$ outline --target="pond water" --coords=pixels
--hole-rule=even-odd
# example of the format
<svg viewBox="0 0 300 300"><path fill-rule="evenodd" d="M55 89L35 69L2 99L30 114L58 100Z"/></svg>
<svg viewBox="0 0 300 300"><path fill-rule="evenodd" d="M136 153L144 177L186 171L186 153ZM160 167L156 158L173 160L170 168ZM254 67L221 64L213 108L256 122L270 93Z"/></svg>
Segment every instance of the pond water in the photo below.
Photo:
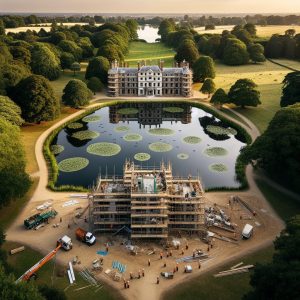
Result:
<svg viewBox="0 0 300 300"><path fill-rule="evenodd" d="M138 103L120 104L100 109L89 115L95 117L92 123L85 119L76 121L78 129L66 127L60 131L52 143L64 146L64 150L56 156L58 163L68 158L81 157L89 160L89 164L79 171L69 172L59 171L57 186L70 184L88 187L94 183L99 175L123 175L123 165L126 159L131 159L137 164L145 166L159 166L162 161L171 162L174 176L199 175L205 188L220 187L239 187L240 183L235 178L235 163L241 148L246 145L244 137L226 124L203 110L186 104L176 104L151 102L153 103ZM90 144L106 142L119 145L121 149L117 146L116 154L112 156L100 156L86 152ZM73 136L84 130L94 131L93 139L85 140L79 140ZM138 153L145 153L150 155L141 155L146 159L151 158L145 161L138 161L133 157ZM158 146L159 150L170 150L166 152L156 152L155 146ZM151 144L156 142L165 144L155 144Z"/></svg>
<svg viewBox="0 0 300 300"><path fill-rule="evenodd" d="M159 28L148 25L144 25L146 26L139 26L137 33L138 33L138 38L141 39L145 40L148 43L155 43L156 41L156 39L160 38L160 35L158 35L158 29Z"/></svg>

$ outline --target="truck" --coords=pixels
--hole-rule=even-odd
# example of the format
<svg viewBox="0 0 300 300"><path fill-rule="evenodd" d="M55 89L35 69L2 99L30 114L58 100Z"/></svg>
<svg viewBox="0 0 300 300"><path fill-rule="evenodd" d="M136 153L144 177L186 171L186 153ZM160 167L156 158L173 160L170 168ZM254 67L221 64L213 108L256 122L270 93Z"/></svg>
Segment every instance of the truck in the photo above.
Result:
<svg viewBox="0 0 300 300"><path fill-rule="evenodd" d="M245 239L249 239L252 236L253 232L253 226L249 224L246 224L243 229L242 233L242 237Z"/></svg>
<svg viewBox="0 0 300 300"><path fill-rule="evenodd" d="M76 238L80 241L85 243L90 246L94 244L95 244L96 240L95 236L90 232L88 232L81 228L77 228L77 230L75 232Z"/></svg>
<svg viewBox="0 0 300 300"><path fill-rule="evenodd" d="M40 213L35 214L24 220L24 225L26 229L32 229L36 228L40 224L48 222L48 221L50 218L54 218L57 214L57 212L53 209Z"/></svg>
<svg viewBox="0 0 300 300"><path fill-rule="evenodd" d="M66 235L64 235L64 236L58 239L57 242L57 247L62 248L66 251L68 251L72 249L73 245L71 239L71 238Z"/></svg>

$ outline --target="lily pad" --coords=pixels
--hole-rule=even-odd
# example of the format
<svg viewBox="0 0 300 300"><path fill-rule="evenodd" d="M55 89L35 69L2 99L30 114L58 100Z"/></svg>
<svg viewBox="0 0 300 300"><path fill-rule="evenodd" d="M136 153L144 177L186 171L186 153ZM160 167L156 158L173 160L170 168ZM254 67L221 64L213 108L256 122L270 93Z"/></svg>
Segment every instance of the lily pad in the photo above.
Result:
<svg viewBox="0 0 300 300"><path fill-rule="evenodd" d="M184 138L183 137L183 141L188 144L197 144L201 142L201 138L196 136L188 136Z"/></svg>
<svg viewBox="0 0 300 300"><path fill-rule="evenodd" d="M125 132L129 131L130 128L127 126L125 126L121 125L123 126L118 126L114 128L114 131L117 132Z"/></svg>
<svg viewBox="0 0 300 300"><path fill-rule="evenodd" d="M134 159L138 161L146 161L150 159L151 157L151 155L147 153L137 153L134 155Z"/></svg>
<svg viewBox="0 0 300 300"><path fill-rule="evenodd" d="M71 129L79 129L83 127L83 124L78 122L72 122L74 123L70 123L67 127Z"/></svg>
<svg viewBox="0 0 300 300"><path fill-rule="evenodd" d="M183 108L174 106L175 107L171 106L169 107L165 107L164 106L163 111L171 113L180 113L184 111L184 110Z"/></svg>
<svg viewBox="0 0 300 300"><path fill-rule="evenodd" d="M224 156L228 154L228 152L225 148L219 147L213 147L205 149L204 153L209 156L211 157L220 156Z"/></svg>
<svg viewBox="0 0 300 300"><path fill-rule="evenodd" d="M175 131L171 129L167 128L152 128L154 129L149 129L148 132L153 135L164 136L172 135L175 134Z"/></svg>
<svg viewBox="0 0 300 300"><path fill-rule="evenodd" d="M78 131L72 134L72 137L77 139L80 140L88 140L96 138L101 135L99 134L101 133L99 133L95 131L85 130L83 131Z"/></svg>
<svg viewBox="0 0 300 300"><path fill-rule="evenodd" d="M174 147L170 144L161 142L154 142L156 143L152 143L149 145L149 149L152 151L157 152L167 152L172 150L173 148Z"/></svg>
<svg viewBox="0 0 300 300"><path fill-rule="evenodd" d="M189 158L189 155L185 153L179 153L178 155L177 153L177 158L183 160L185 160Z"/></svg>
<svg viewBox="0 0 300 300"><path fill-rule="evenodd" d="M81 157L75 157L71 158L65 159L58 163L58 169L63 172L74 172L83 169L88 166L89 162L89 160L85 158Z"/></svg>
<svg viewBox="0 0 300 300"><path fill-rule="evenodd" d="M209 167L210 170L214 172L224 172L228 171L228 169L226 165L220 163L218 164L211 164Z"/></svg>
<svg viewBox="0 0 300 300"><path fill-rule="evenodd" d="M134 108L120 108L122 109L118 109L117 112L118 114L127 115L131 115L136 114L138 113L138 109Z"/></svg>
<svg viewBox="0 0 300 300"><path fill-rule="evenodd" d="M232 135L236 135L237 133L237 131L233 128L226 128L219 126L212 125L208 125L206 128L207 131L216 135L227 135L231 134Z"/></svg>
<svg viewBox="0 0 300 300"><path fill-rule="evenodd" d="M122 138L126 141L129 142L135 142L140 141L144 138L139 134L131 133L127 134Z"/></svg>
<svg viewBox="0 0 300 300"><path fill-rule="evenodd" d="M90 122L97 122L101 120L101 116L95 115L91 116L87 116L82 119L82 121L87 122L87 123Z"/></svg>
<svg viewBox="0 0 300 300"><path fill-rule="evenodd" d="M56 145L51 145L50 148L51 152L55 155L57 155L64 151L64 146L55 144Z"/></svg>
<svg viewBox="0 0 300 300"><path fill-rule="evenodd" d="M87 152L91 154L102 156L112 156L116 155L121 151L121 147L118 144L103 142L99 143L96 143L92 144L87 147Z"/></svg>

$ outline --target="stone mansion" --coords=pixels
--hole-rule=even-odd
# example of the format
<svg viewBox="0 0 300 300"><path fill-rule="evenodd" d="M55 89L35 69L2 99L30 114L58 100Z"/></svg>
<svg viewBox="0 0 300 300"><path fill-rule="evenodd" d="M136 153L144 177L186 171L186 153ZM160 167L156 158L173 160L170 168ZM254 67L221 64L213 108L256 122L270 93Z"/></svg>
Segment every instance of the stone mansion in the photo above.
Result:
<svg viewBox="0 0 300 300"><path fill-rule="evenodd" d="M192 80L193 74L188 63L184 61L179 64L177 63L175 67L168 68L164 66L161 60L158 65L151 65L153 66L138 63L137 68L128 67L125 63L121 67L117 61L113 61L111 67L108 72L108 95L112 97L127 96L139 96L143 97L148 96L159 97L163 96L170 97L180 96L187 97L192 97Z"/></svg>

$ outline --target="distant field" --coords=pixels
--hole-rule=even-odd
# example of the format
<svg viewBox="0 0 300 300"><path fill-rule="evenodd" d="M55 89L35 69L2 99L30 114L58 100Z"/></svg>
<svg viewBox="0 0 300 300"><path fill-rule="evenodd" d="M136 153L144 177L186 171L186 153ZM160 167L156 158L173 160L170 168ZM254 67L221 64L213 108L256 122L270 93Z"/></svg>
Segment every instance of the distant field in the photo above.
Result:
<svg viewBox="0 0 300 300"><path fill-rule="evenodd" d="M236 66L232 67L216 62L216 75L215 82L218 88L224 88L227 92L231 85L235 83L236 80L243 78L248 78L253 80L257 84L261 94L261 100L262 104L255 108L248 108L243 109L239 108L234 108L239 112L249 118L258 128L262 132L264 131L277 110L281 107L279 105L281 94L282 82L286 74L292 71L267 61L263 64L254 64L242 66ZM277 60L282 63L284 61ZM297 61L294 65L298 65Z"/></svg>
<svg viewBox="0 0 300 300"><path fill-rule="evenodd" d="M257 31L257 36L260 37L269 37L273 35L274 34L284 34L286 30L291 29L295 29L297 33L300 33L300 25L278 25L260 26L256 25ZM207 30L206 31L204 27L196 27L195 30L202 34L205 33L210 33L221 34L224 30L228 30L230 31L235 26L231 25L227 25L225 26L216 26L216 30Z"/></svg>
<svg viewBox="0 0 300 300"><path fill-rule="evenodd" d="M128 55L125 57L125 61L129 63L130 66L136 66L138 61L146 60L148 64L157 64L159 60L163 60L165 66L172 66L175 54L174 50L165 46L161 43L154 43L134 42L130 43L129 51Z"/></svg>

